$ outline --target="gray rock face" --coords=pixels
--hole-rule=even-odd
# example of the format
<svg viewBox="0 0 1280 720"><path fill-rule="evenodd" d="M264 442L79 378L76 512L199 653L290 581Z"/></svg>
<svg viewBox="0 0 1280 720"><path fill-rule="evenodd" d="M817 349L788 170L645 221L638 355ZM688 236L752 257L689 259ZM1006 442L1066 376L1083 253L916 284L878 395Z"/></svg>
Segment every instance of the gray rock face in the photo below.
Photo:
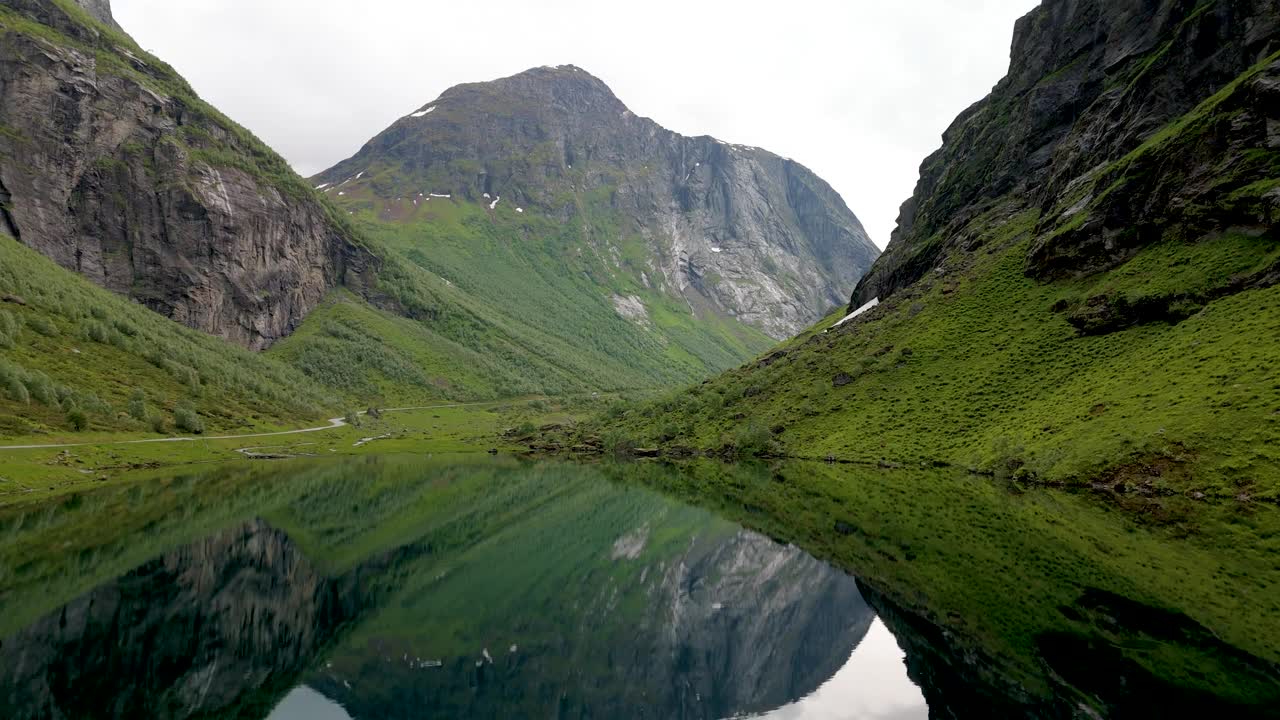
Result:
<svg viewBox="0 0 1280 720"><path fill-rule="evenodd" d="M112 27L119 28L118 24L115 21L111 9L110 0L76 0L77 4L83 8L96 20Z"/></svg>
<svg viewBox="0 0 1280 720"><path fill-rule="evenodd" d="M1042 212L1027 263L1028 273L1041 278L1087 273L1111 267L1173 230L1189 241L1230 226L1267 231L1278 199L1238 195L1240 190L1274 173L1269 160L1247 150L1275 151L1278 115L1273 68L1235 88L1232 83L1280 49L1280 5L1273 0L1232 0L1205 4L1188 0L1047 0L1017 23L1009 73L986 98L965 111L944 134L942 149L924 161L915 195L902 206L899 225L886 252L856 290L850 307L890 294L931 272L948 252L967 245L972 224L994 209L1002 217L1028 208ZM1173 125L1217 93L1227 92L1226 101L1188 124ZM1174 141L1143 146L1167 129Z"/></svg>
<svg viewBox="0 0 1280 720"><path fill-rule="evenodd" d="M332 287L344 282L361 285L372 259L349 242L348 236L278 156L204 103L166 66L140 53L122 33L105 32L82 24L48 0L10 0L5 4L61 33L64 43L11 30L0 44L0 228L64 266L175 320L257 350L292 331ZM109 21L109 3L84 1L85 8Z"/></svg>
<svg viewBox="0 0 1280 720"><path fill-rule="evenodd" d="M637 238L647 254L638 278L641 285L684 298L692 308L709 308L752 324L778 339L793 334L844 301L848 290L877 258L878 250L838 194L825 182L798 163L757 148L725 143L710 137L683 137L631 112L602 81L573 66L539 68L497 81L456 86L369 141L357 154L313 179L354 195L364 188L382 200L427 193L447 194L475 203L500 201L561 220L576 216L608 217L615 224L583 239L599 254L621 258L624 238Z"/></svg>

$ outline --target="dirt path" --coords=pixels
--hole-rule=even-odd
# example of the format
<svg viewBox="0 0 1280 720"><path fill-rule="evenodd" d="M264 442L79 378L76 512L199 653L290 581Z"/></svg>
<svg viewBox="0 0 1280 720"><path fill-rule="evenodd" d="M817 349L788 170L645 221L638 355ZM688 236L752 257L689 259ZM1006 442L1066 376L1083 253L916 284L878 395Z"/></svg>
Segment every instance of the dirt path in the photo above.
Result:
<svg viewBox="0 0 1280 720"><path fill-rule="evenodd" d="M192 442L214 440L230 440L285 436L319 432L343 427L348 424L343 417L329 419L327 425L295 430L264 433L256 433L233 435L181 437L118 441L17 445L0 446L0 451L8 450L51 449L96 446L114 446L159 443ZM402 412L500 404L497 402L475 402L398 408L380 409L379 413ZM367 411L360 411L358 415L365 415Z"/></svg>

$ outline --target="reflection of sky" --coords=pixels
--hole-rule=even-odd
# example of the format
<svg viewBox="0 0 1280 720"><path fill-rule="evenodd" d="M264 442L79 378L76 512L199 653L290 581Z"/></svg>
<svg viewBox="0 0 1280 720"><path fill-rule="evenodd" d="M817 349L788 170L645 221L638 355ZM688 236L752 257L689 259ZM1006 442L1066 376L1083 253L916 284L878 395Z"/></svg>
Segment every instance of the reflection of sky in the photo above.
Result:
<svg viewBox="0 0 1280 720"><path fill-rule="evenodd" d="M267 720L351 720L346 711L338 704L316 691L306 686L299 686L289 693L277 706L267 718Z"/></svg>
<svg viewBox="0 0 1280 720"><path fill-rule="evenodd" d="M928 708L920 689L908 678L904 654L894 637L880 620L876 619L843 668L811 695L794 703L756 717L760 720L928 720Z"/></svg>
<svg viewBox="0 0 1280 720"><path fill-rule="evenodd" d="M876 619L845 665L829 680L808 697L770 712L754 717L758 720L928 720L928 708L920 690L907 676L904 654L896 640L880 620ZM351 720L341 706L309 687L301 686L289 693L266 720Z"/></svg>

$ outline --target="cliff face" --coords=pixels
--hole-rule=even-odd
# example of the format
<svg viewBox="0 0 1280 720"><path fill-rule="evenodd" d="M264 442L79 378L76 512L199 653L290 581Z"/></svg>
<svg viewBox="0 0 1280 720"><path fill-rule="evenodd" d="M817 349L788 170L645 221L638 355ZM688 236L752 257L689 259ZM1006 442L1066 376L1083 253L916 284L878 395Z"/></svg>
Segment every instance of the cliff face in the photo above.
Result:
<svg viewBox="0 0 1280 720"><path fill-rule="evenodd" d="M798 163L757 148L725 143L709 137L683 137L631 112L602 81L573 66L539 68L497 81L456 86L370 140L357 154L313 179L331 197L359 198L381 204L399 199L449 195L451 200L488 205L494 201L558 220L586 219L581 250L609 257L618 271L634 273L638 285L744 321L777 338L788 337L838 304L879 254L855 216L830 186ZM643 310L632 301L619 303L619 313L637 317Z"/></svg>
<svg viewBox="0 0 1280 720"><path fill-rule="evenodd" d="M1275 174L1280 137L1280 67L1274 54L1280 49L1280 7L1272 0L1121 0L1048 0L1016 24L1010 72L987 97L963 113L945 133L943 147L924 162L915 195L903 205L898 227L884 256L856 289L851 306L890 295L944 265L953 250L972 251L980 228L1027 209L1041 213L1026 260L1026 273L1041 279L1089 274L1122 264L1141 248L1170 237L1192 242L1231 229L1257 234L1270 232L1278 199L1274 182L1258 182Z"/></svg>
<svg viewBox="0 0 1280 720"><path fill-rule="evenodd" d="M345 283L361 286L373 260L351 240L339 219L319 202L278 156L199 99L173 70L142 52L127 36L115 29L107 0L79 0L90 19L76 6L51 0L6 0L0 12L4 34L0 44L0 230L104 287L126 295L172 319L254 349L262 349L294 329L332 286Z"/></svg>
<svg viewBox="0 0 1280 720"><path fill-rule="evenodd" d="M203 712L212 715L261 702L269 704L308 663L341 623L354 616L356 588L323 578L281 534L257 520L164 555L84 595L13 636L0 647L0 702L10 718L141 717L186 717Z"/></svg>

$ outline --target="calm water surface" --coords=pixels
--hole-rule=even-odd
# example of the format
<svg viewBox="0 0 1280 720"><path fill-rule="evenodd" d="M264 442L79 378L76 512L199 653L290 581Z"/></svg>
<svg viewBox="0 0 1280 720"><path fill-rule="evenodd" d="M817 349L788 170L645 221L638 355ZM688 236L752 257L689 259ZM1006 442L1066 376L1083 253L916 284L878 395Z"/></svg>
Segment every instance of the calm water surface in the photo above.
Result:
<svg viewBox="0 0 1280 720"><path fill-rule="evenodd" d="M1163 714L1157 693L1173 691L1184 709L1232 708L1238 716L1271 716L1279 674L1272 660L1195 635L1198 624L1171 613L1172 646L1148 647L1167 665L1185 651L1204 681L1177 681L1098 646L1093 634L1062 631L1089 613L1104 615L1115 644L1160 642L1161 628L1125 628L1130 600L1096 591L1092 599L1035 631L1031 651L963 614L948 579L936 593L910 586L913 571L928 578L933 561L960 574L972 569L932 554L926 542L888 536L882 513L832 520L817 496L789 497L796 476L818 470L720 467L591 467L471 458L376 457L334 462L248 463L176 477L160 477L38 506L0 511L0 718L145 718L236 717L284 720L403 718L750 718L825 720L940 717L1071 716ZM755 499L711 503L771 533L777 514L822 530L797 537L827 561L718 515L671 498L731 487ZM1124 687L1077 668L1093 649ZM828 563L865 564L873 583ZM993 628L1014 621L1008 608L993 608ZM1229 672L1230 691L1203 691L1224 679ZM931 532L947 545L942 521ZM975 594L991 580L973 577Z"/></svg>

